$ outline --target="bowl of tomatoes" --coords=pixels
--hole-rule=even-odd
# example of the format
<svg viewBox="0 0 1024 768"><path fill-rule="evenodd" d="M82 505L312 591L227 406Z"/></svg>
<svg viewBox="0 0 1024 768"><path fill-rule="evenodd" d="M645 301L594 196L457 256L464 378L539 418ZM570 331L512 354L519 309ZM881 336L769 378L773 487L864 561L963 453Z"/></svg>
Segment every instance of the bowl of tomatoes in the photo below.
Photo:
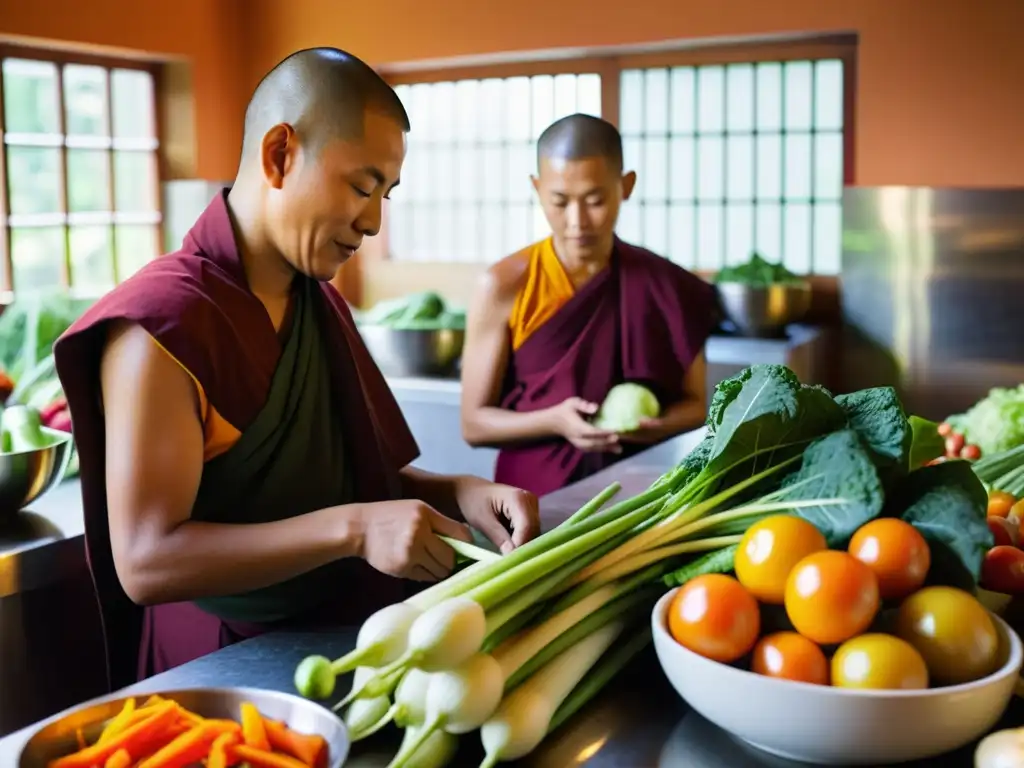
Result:
<svg viewBox="0 0 1024 768"><path fill-rule="evenodd" d="M879 518L861 527L843 550L829 548L815 526L795 516L776 515L761 520L745 532L736 553L733 573L704 573L663 595L653 610L652 629L657 657L670 683L694 710L740 740L777 756L822 765L885 764L925 758L954 750L982 736L996 724L1013 695L1024 659L1024 647L1015 632L967 591L948 586L925 584L931 560L929 545L914 527L896 518Z"/></svg>

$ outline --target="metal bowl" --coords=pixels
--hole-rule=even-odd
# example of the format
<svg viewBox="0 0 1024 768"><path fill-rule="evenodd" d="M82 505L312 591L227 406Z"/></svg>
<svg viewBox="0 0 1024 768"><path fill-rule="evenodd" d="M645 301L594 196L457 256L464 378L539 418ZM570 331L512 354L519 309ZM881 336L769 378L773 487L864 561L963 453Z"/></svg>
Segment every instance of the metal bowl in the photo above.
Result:
<svg viewBox="0 0 1024 768"><path fill-rule="evenodd" d="M811 287L809 283L777 284L764 287L754 287L739 283L717 283L717 289L723 311L745 336L764 337L781 335L786 325L798 322L805 317L811 306Z"/></svg>
<svg viewBox="0 0 1024 768"><path fill-rule="evenodd" d="M63 479L74 448L72 436L65 432L44 428L42 432L55 439L55 443L45 448L20 452L0 454L0 517L15 514L50 490Z"/></svg>
<svg viewBox="0 0 1024 768"><path fill-rule="evenodd" d="M259 689L241 688L196 688L157 693L162 698L175 701L190 711L207 718L224 718L239 721L241 704L246 701L254 704L264 716L280 721L297 732L320 735L327 741L329 754L327 768L340 768L346 759L350 745L346 728L339 717L319 704L292 694ZM94 701L50 719L41 726L30 736L19 757L18 768L46 768L49 761L78 750L76 731L80 728L88 743L94 743L106 722L120 712L129 697L119 694ZM152 694L146 693L134 697L140 703Z"/></svg>
<svg viewBox="0 0 1024 768"><path fill-rule="evenodd" d="M385 375L400 377L435 376L452 376L455 372L457 363L462 352L465 338L465 331L460 329L441 329L427 330L397 329L386 326L369 324L361 325L359 329L365 343L377 364Z"/></svg>

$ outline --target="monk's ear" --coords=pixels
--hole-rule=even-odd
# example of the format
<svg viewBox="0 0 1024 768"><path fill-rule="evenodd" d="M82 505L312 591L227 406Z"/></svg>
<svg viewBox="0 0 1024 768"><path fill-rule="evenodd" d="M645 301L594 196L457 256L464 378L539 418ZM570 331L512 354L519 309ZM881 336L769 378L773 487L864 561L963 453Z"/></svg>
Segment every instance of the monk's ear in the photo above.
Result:
<svg viewBox="0 0 1024 768"><path fill-rule="evenodd" d="M531 183L535 191L539 196L540 192L540 180L537 176L531 175L530 180L531 178Z"/></svg>
<svg viewBox="0 0 1024 768"><path fill-rule="evenodd" d="M265 179L272 188L278 189L282 186L284 178L294 162L298 147L296 134L292 126L283 123L274 126L264 135L261 147L261 168Z"/></svg>
<svg viewBox="0 0 1024 768"><path fill-rule="evenodd" d="M629 199L635 187L637 177L635 171L629 171L622 176L622 200L624 201Z"/></svg>

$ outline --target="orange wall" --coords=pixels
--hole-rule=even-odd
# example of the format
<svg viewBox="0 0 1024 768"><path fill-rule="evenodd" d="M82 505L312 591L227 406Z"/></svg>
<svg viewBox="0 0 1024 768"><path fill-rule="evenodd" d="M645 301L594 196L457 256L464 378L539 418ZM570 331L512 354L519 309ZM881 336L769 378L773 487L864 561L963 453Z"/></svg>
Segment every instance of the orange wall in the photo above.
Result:
<svg viewBox="0 0 1024 768"><path fill-rule="evenodd" d="M0 0L0 37L27 37L73 44L83 43L145 53L167 59L185 59L191 64L191 85L194 97L196 147L194 175L213 180L233 178L237 164L242 118L247 100L244 54L246 48L243 27L245 0L28 0Z"/></svg>

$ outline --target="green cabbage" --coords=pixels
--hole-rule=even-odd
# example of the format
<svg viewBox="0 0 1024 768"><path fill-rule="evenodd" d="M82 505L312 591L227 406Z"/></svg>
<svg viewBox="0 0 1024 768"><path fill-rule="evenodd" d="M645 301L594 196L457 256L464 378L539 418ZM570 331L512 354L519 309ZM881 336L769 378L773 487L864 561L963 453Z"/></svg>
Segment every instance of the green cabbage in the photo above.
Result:
<svg viewBox="0 0 1024 768"><path fill-rule="evenodd" d="M617 385L610 390L602 404L594 420L594 424L601 429L622 433L637 430L642 420L657 418L660 414L660 405L657 398L650 390L639 384L627 382Z"/></svg>
<svg viewBox="0 0 1024 768"><path fill-rule="evenodd" d="M996 453L1024 444L1024 383L1014 388L992 388L986 397L977 403L965 413L953 416L948 421L955 430L963 435L967 443L978 445L984 455Z"/></svg>

